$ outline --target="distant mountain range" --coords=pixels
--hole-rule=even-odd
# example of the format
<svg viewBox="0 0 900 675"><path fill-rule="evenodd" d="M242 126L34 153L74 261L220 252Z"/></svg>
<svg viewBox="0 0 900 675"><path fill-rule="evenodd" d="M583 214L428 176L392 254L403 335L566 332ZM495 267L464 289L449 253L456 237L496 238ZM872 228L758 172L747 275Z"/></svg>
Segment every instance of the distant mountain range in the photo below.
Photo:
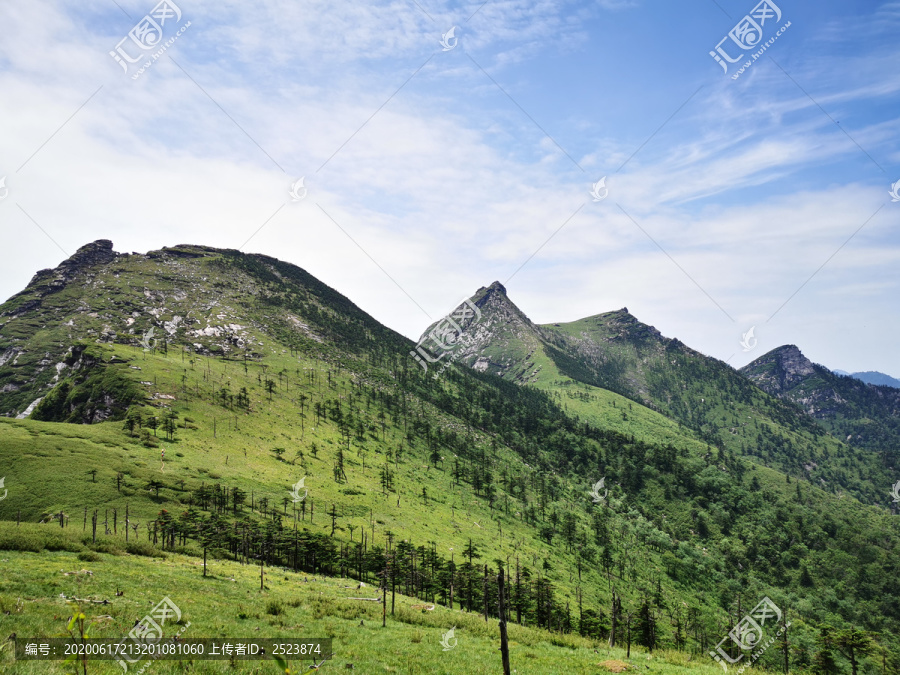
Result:
<svg viewBox="0 0 900 675"><path fill-rule="evenodd" d="M900 388L900 379L895 378L883 373L876 371L866 371L851 373L841 370L836 369L831 371L838 375L852 377L867 383L879 386L888 386L896 388Z"/></svg>
<svg viewBox="0 0 900 675"><path fill-rule="evenodd" d="M575 389L590 397L603 390L614 392L674 420L700 440L727 453L751 457L756 461L836 490L838 485L853 491L858 497L882 502L891 467L900 464L900 390L872 386L851 378L836 376L824 367L812 365L792 344L768 353L739 371L725 363L697 352L677 339L664 337L657 329L638 320L625 308L566 323L535 324L514 304L500 282L479 289L470 300L482 315L465 329L458 348L458 360L476 370L522 384L529 384L572 400ZM829 461L834 456L842 456L849 466ZM596 414L597 405L581 414ZM422 335L426 340L434 326Z"/></svg>

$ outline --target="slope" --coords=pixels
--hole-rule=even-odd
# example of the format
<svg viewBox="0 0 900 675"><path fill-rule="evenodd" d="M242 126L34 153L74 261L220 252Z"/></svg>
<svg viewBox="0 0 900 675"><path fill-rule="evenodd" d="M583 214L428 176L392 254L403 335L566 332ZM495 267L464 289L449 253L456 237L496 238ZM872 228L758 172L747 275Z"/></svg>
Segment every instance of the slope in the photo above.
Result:
<svg viewBox="0 0 900 675"><path fill-rule="evenodd" d="M706 356L638 321L625 308L568 323L535 325L508 297L504 286L496 282L478 291L470 300L482 311L479 320L466 328L459 342L457 359L474 369L488 372L520 384L532 384L557 396L572 412L600 424L617 428L653 442L692 443L700 442L814 482L834 492L846 490L871 503L882 503L887 474L879 458L865 448L844 445L795 404L764 392L727 364ZM846 464L837 469L828 458L839 456ZM639 416L640 423L621 426ZM426 339L434 325L422 337Z"/></svg>
<svg viewBox="0 0 900 675"><path fill-rule="evenodd" d="M551 394L466 368L450 367L436 380L409 357L410 342L374 322L346 299L287 264L270 258L199 247L180 247L98 264L59 292L73 294L74 308L45 295L28 311L0 311L17 330L15 347L24 355L13 372L25 389L42 375L26 368L38 334L61 330L57 354L91 354L63 370L58 382L31 390L53 403L34 411L88 423L0 420L0 462L10 495L0 502L0 518L30 522L60 517L67 529L83 525L83 544L93 547L94 512L101 540L107 526L120 547L126 507L142 547L255 564L259 563L377 583L390 564L392 582L423 600L495 615L497 564L507 567L517 620L535 628L621 642L613 627L630 615L643 617L636 643L700 652L717 643L737 608L767 595L783 606L800 607L795 637L801 659L813 657L816 620L880 631L889 650L898 625L895 523L883 512L820 490L690 438L656 442L569 415ZM121 411L106 403L105 379L93 373L109 374L140 389L141 399ZM610 491L597 503L589 489L603 476ZM303 477L308 493L297 503L290 490ZM48 581L36 594L47 600L60 592ZM35 317L64 313L62 327ZM97 333L95 319L108 323L111 331ZM106 418L78 411L110 411ZM151 326L165 339L147 338Z"/></svg>
<svg viewBox="0 0 900 675"><path fill-rule="evenodd" d="M895 471L900 463L900 389L865 383L855 376L841 376L807 359L795 345L786 345L771 351L742 368L741 372L761 388L771 394L797 404L836 436L843 438L846 443L878 453L885 470ZM884 492L883 501L888 502L888 492Z"/></svg>

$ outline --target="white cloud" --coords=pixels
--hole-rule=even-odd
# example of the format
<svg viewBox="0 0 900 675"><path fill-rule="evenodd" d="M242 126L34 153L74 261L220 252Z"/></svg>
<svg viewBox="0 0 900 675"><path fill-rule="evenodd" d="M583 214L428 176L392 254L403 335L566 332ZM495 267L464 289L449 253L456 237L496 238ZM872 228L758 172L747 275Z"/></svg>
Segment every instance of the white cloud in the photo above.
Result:
<svg viewBox="0 0 900 675"><path fill-rule="evenodd" d="M236 249L271 217L246 247L299 264L393 328L413 338L429 320L368 257L367 253L434 318L480 286L508 277L541 246L545 246L510 282L510 295L538 322L570 320L627 305L640 318L708 353L727 358L750 323L763 323L885 199L889 180L808 180L815 166L859 160L859 150L784 77L757 64L745 89L726 85L699 96L618 174L611 172L636 150L581 119L571 122L597 141L576 158L591 173L583 174L459 52L439 53L396 97L385 101L436 48L431 42L462 15L438 3L427 3L435 23L409 2L308 4L228 2L185 9L193 23L174 56L235 123L166 57L135 83L123 77L107 54L122 26L105 25L95 33L71 30L71 19L51 3L6 5L0 16L12 29L0 55L8 64L0 73L1 158L15 158L0 171L9 174L10 197L0 204L0 226L14 237L2 256L4 297L20 290L36 269L56 265L62 254L15 205L21 205L67 251L104 236L125 252L191 242ZM763 340L836 344L823 339L822 315L839 312L848 322L881 307L897 290L897 210L884 210L759 334ZM491 0L460 37L513 94L525 75L514 66L564 37L580 40L582 24L560 3ZM873 67L841 88L838 75L826 81L820 103L851 108L896 99L896 78ZM859 144L895 155L896 120L888 114L851 123ZM733 324L617 207L617 202L736 320ZM104 88L18 174L14 171L102 83ZM290 182L305 174L310 197L297 204L287 203ZM611 197L593 204L587 190L605 172ZM583 209L545 245L548 237L583 204ZM895 333L897 319L887 316L880 325ZM620 9L632 3L599 3L606 10ZM254 140L284 168L284 173L255 145ZM321 171L315 170L346 142Z"/></svg>

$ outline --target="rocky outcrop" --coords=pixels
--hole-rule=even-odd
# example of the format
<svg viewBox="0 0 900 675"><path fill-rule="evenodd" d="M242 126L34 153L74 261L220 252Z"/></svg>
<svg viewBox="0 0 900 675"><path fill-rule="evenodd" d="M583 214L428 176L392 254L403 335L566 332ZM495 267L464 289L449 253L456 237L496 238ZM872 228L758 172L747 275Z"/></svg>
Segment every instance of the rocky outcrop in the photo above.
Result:
<svg viewBox="0 0 900 675"><path fill-rule="evenodd" d="M32 279L27 288L29 289L44 288L49 292L60 290L67 284L81 274L96 266L107 264L115 260L118 254L113 249L113 242L105 239L100 239L83 246L54 269L39 270Z"/></svg>
<svg viewBox="0 0 900 675"><path fill-rule="evenodd" d="M461 325L463 332L457 337L454 329L449 336L456 341L448 352L449 360L458 361L479 371L511 378L516 381L526 381L534 369L533 355L541 348L541 330L508 298L506 289L498 280L489 286L479 288L469 301L477 307L477 313L463 305L451 312L450 317L461 316L459 310L472 314ZM436 341L428 338L437 327L439 333L444 324L438 322L428 327L422 337L424 348L435 350L434 356L439 356L441 349Z"/></svg>
<svg viewBox="0 0 900 675"><path fill-rule="evenodd" d="M771 394L779 396L794 389L816 373L814 365L809 359L805 357L796 345L786 345L764 355L742 370L761 388Z"/></svg>
<svg viewBox="0 0 900 675"><path fill-rule="evenodd" d="M71 256L55 268L41 270L37 272L23 291L14 296L6 304L10 307L7 311L0 313L0 317L7 316L16 317L41 307L41 299L50 294L60 291L77 278L90 273L98 267L105 265L115 260L119 254L113 251L113 243L109 240L101 239L82 246Z"/></svg>
<svg viewBox="0 0 900 675"><path fill-rule="evenodd" d="M742 368L741 372L764 391L799 405L811 416L823 422L838 437L854 444L882 449L892 443L890 439L900 432L900 390L885 386L874 386L852 377L837 374L805 357L795 345L787 345L772 351Z"/></svg>

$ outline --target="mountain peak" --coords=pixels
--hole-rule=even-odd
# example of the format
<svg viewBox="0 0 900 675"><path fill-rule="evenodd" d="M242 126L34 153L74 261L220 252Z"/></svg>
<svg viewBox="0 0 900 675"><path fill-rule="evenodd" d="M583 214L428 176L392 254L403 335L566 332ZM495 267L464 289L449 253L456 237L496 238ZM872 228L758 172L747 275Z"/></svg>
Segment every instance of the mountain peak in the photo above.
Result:
<svg viewBox="0 0 900 675"><path fill-rule="evenodd" d="M113 242L106 239L99 239L82 246L71 256L64 261L57 267L57 271L74 271L99 264L105 264L114 260L117 254L113 250Z"/></svg>
<svg viewBox="0 0 900 675"><path fill-rule="evenodd" d="M815 367L812 361L805 357L796 345L791 344L781 346L760 357L740 370L750 377L759 386L765 390L776 395L792 389L807 378L816 373Z"/></svg>
<svg viewBox="0 0 900 675"><path fill-rule="evenodd" d="M499 281L495 281L487 287L482 287L477 290L476 296L480 295L483 291L485 295L495 292L499 293L504 296L508 297L507 290Z"/></svg>
<svg viewBox="0 0 900 675"><path fill-rule="evenodd" d="M772 352L778 360L780 364L787 374L797 376L805 376L814 373L813 363L806 357L796 345L790 344L778 348Z"/></svg>
<svg viewBox="0 0 900 675"><path fill-rule="evenodd" d="M113 261L118 255L113 249L113 242L106 239L100 239L82 246L72 255L63 261L55 269L46 269L38 271L29 283L27 288L36 291L42 295L60 290L80 273L92 267L107 264Z"/></svg>

